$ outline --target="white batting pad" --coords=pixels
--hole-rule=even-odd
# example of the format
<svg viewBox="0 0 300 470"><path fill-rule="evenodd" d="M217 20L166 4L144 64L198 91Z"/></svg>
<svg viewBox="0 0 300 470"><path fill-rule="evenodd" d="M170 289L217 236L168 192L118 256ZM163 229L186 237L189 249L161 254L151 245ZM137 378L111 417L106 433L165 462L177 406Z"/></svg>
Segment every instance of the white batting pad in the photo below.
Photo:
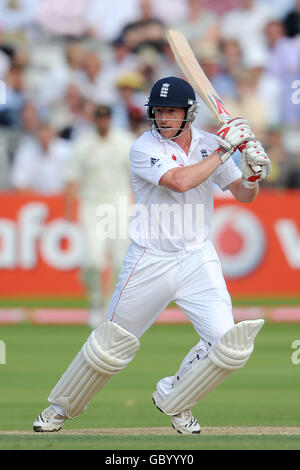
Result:
<svg viewBox="0 0 300 470"><path fill-rule="evenodd" d="M76 418L87 406L92 397L101 390L111 377L121 371L134 357L140 345L139 340L134 336L119 326L112 322L102 322L91 334L79 352L51 392L48 398L49 402L58 404L63 407L68 418Z"/></svg>
<svg viewBox="0 0 300 470"><path fill-rule="evenodd" d="M157 404L162 411L169 415L173 415L191 408L201 400L206 394L212 390L219 384L233 371L239 369L245 365L249 358L254 348L254 340L265 321L259 318L258 320L246 321L241 322L233 327L222 337L213 350L211 350L206 358L198 361L174 383L174 390L163 400Z"/></svg>

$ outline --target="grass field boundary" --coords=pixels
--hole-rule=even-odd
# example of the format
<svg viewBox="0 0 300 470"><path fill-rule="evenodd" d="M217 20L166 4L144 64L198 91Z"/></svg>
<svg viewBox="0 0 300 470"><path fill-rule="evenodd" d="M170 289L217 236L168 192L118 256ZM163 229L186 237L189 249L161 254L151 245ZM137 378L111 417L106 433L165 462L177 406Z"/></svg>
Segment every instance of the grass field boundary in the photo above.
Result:
<svg viewBox="0 0 300 470"><path fill-rule="evenodd" d="M52 324L56 325L61 324L71 324L84 325L88 324L88 310L83 308L0 308L0 325L17 324L27 322L38 325L47 324ZM300 322L300 307L292 306L264 307L266 306L243 306L239 307L233 307L233 314L236 321L248 320L262 318L268 321L279 323L285 323L289 322L296 323ZM188 323L187 317L177 308L166 308L155 323L161 324L181 324Z"/></svg>

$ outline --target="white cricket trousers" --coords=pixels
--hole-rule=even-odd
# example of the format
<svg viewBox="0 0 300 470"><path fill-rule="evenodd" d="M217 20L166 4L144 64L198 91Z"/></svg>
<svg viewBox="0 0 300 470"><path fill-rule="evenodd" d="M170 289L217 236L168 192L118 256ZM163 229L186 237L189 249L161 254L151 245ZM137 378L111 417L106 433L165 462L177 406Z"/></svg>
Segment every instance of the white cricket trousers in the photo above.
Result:
<svg viewBox="0 0 300 470"><path fill-rule="evenodd" d="M198 334L213 347L226 332L234 325L231 301L226 285L218 256L211 242L206 240L199 250L193 251L182 251L174 253L155 253L132 242L128 250L111 300L109 305L106 319L119 325L137 337L141 337L156 320L169 303L175 302L179 308L190 320Z"/></svg>
<svg viewBox="0 0 300 470"><path fill-rule="evenodd" d="M100 229L103 228L98 222L96 214L99 203L81 202L79 209L79 222L82 230L83 242L83 257L82 264L84 269L91 268L100 271L104 268L107 262L107 252L111 257L112 266L115 273L117 274L121 268L127 250L129 246L129 240L120 238L110 239L104 233L102 234ZM116 215L118 217L117 212Z"/></svg>
<svg viewBox="0 0 300 470"><path fill-rule="evenodd" d="M231 300L226 285L218 256L211 242L206 240L197 251L182 251L174 253L155 253L132 242L127 252L108 310L106 319L119 325L137 337L141 337L156 320L170 302L175 302L179 308L188 318L201 338L197 344L188 352L175 375L162 378L155 387L164 398L172 391L172 385L174 378L187 372L196 356L204 359L209 351L234 324Z"/></svg>
<svg viewBox="0 0 300 470"><path fill-rule="evenodd" d="M106 266L108 261L110 261L112 270L114 276L118 273L121 268L125 255L129 245L129 240L120 238L110 239L99 229L103 226L98 225L98 220L96 215L98 206L96 203L86 202L81 202L79 209L79 221L82 232L83 247L81 273L82 279L86 287L89 299L90 308L97 310L102 309L104 301L100 285L101 274Z"/></svg>

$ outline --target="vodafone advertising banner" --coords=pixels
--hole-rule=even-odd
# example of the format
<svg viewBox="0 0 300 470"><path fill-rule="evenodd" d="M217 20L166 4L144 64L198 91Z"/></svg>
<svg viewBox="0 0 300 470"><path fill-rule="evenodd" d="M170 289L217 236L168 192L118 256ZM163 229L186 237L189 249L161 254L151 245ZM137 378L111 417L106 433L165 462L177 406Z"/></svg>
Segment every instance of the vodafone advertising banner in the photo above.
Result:
<svg viewBox="0 0 300 470"><path fill-rule="evenodd" d="M258 198L251 204L241 204L229 197L215 198L215 209L213 221L212 240L219 254L227 284L231 295L240 297L275 296L300 296L300 191L277 191L267 190L261 192ZM77 223L70 223L63 219L63 200L61 196L46 198L38 196L0 193L0 293L2 297L51 296L84 296L84 290L79 277L79 269L82 252L81 232Z"/></svg>
<svg viewBox="0 0 300 470"><path fill-rule="evenodd" d="M294 190L278 191L266 190L260 192L259 196L249 205L239 203L232 199L220 199L215 201L215 208L212 239L220 257L228 287L231 295L244 297L269 296L295 296L300 295L300 191Z"/></svg>
<svg viewBox="0 0 300 470"><path fill-rule="evenodd" d="M83 296L84 290L79 279L78 268L80 264L82 244L80 230L77 224L68 222L62 218L63 210L63 197L46 197L1 193L0 199L0 295L7 297L46 296L63 296L74 295Z"/></svg>

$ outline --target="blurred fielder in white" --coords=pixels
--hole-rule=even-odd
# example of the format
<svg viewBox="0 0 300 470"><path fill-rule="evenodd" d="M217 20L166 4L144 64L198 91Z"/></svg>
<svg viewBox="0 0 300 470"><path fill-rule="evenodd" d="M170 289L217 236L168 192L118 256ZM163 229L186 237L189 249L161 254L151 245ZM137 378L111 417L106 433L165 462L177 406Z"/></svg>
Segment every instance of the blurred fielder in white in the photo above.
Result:
<svg viewBox="0 0 300 470"><path fill-rule="evenodd" d="M132 182L136 207L130 223L131 244L127 252L108 310L106 320L95 329L51 392L48 398L51 405L38 416L33 425L34 430L39 432L60 430L65 420L79 416L94 395L102 389L112 376L122 370L134 357L140 345L139 339L171 301L175 302L190 320L199 336L199 341L187 354L176 373L160 379L152 396L155 406L171 418L172 426L181 434L200 434L201 427L190 409L220 383L231 372L244 366L252 353L254 340L264 320L244 321L234 325L231 301L223 276L219 259L209 237L213 206L214 182L223 190L228 189L238 201L250 203L258 193L258 180L266 177L270 171L270 161L261 145L255 138L246 120L241 118L234 119L225 124L215 136L192 126L198 107L192 87L184 80L174 77L165 77L154 84L147 104L148 115L152 122L152 130L139 137L132 146L130 156ZM230 157L236 148L245 142L246 147L242 154L242 173ZM260 171L256 173L252 170L253 165L260 165Z"/></svg>
<svg viewBox="0 0 300 470"><path fill-rule="evenodd" d="M124 257L129 244L128 238L123 237L107 238L104 233L99 233L99 226L97 216L97 210L101 212L101 205L106 204L118 208L120 196L131 201L131 190L128 154L131 145L135 138L132 133L125 130L111 128L111 110L109 106L99 105L96 109L95 128L82 134L75 143L72 156L66 169L65 178L67 182L65 196L65 216L70 221L74 216L74 201L79 200L78 217L83 236L82 273L82 279L87 289L90 307L89 318L89 324L93 329L98 325L104 314L105 298L101 284L101 278L108 261L111 263L113 273L117 274L121 268Z"/></svg>

